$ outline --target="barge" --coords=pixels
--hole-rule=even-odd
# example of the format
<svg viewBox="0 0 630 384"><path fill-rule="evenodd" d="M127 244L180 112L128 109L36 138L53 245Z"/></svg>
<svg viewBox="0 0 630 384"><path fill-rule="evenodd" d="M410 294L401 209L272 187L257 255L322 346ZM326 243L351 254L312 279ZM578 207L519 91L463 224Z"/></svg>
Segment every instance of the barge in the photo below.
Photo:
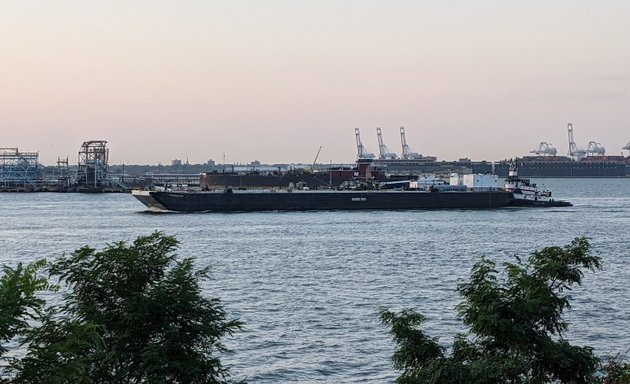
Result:
<svg viewBox="0 0 630 384"><path fill-rule="evenodd" d="M185 212L236 212L259 211L298 211L321 210L400 210L423 209L488 209L508 206L513 200L513 193L501 190L443 190L434 188L427 190L273 190L237 190L229 189L206 191L146 191L138 190L132 191L132 195L149 208L155 210Z"/></svg>

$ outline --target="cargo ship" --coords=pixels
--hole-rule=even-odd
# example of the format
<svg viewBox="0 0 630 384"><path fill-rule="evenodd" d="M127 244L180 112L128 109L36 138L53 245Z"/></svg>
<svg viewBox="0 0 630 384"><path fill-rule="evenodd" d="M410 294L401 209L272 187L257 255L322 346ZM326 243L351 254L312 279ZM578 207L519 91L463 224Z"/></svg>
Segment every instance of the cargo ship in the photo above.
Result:
<svg viewBox="0 0 630 384"><path fill-rule="evenodd" d="M393 159L359 159L357 163L359 168L363 168L369 173L377 177L394 177L416 175L431 173L446 174L450 172L463 173L493 173L507 178L511 164L517 163L520 175L524 177L551 178L583 178L587 177L600 178L625 177L630 176L630 159L623 156L588 156L578 160L565 156L524 156L513 159L500 160L496 162L482 161L472 161L468 159L460 159L456 161L424 161Z"/></svg>
<svg viewBox="0 0 630 384"><path fill-rule="evenodd" d="M574 160L566 156L527 156L517 159L519 174L525 177L556 177L554 178L591 177L603 178L610 177L624 177L628 176L628 159L623 156L587 156L578 160ZM496 168L506 168L504 166Z"/></svg>

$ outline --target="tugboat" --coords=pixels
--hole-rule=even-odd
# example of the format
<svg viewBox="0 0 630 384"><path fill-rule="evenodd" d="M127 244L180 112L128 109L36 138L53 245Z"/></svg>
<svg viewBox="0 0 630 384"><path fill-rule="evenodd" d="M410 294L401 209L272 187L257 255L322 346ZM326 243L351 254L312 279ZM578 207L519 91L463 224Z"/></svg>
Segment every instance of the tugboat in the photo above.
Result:
<svg viewBox="0 0 630 384"><path fill-rule="evenodd" d="M571 202L560 200L555 200L552 196L551 191L537 187L536 183L531 183L529 179L521 178L518 175L516 167L510 167L507 179L505 179L504 190L513 194L513 198L510 204L512 206L543 207L559 207L572 206Z"/></svg>

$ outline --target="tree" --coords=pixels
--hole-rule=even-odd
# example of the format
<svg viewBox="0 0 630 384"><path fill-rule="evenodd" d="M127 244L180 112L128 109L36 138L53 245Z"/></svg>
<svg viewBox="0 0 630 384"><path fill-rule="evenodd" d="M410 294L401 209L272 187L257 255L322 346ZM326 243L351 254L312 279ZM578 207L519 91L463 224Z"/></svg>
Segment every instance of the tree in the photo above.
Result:
<svg viewBox="0 0 630 384"><path fill-rule="evenodd" d="M571 345L563 336L569 326L561 315L571 307L567 293L574 285L580 285L584 270L601 269L601 259L590 254L590 244L584 237L575 239L565 247L548 247L532 253L526 263L517 257L516 263L505 263L505 274L500 276L494 262L484 258L474 265L469 281L458 284L458 291L464 299L457 307L459 317L469 329L468 333L456 335L450 354L434 339L430 338L419 329L425 317L410 308L397 314L383 308L380 312L381 321L391 327L390 332L398 346L392 359L395 367L403 371L397 379L398 383L585 383L595 382L599 360L595 357L591 348Z"/></svg>
<svg viewBox="0 0 630 384"><path fill-rule="evenodd" d="M208 277L208 269L195 271L191 258L177 260L173 252L179 244L175 238L156 232L149 236L139 237L131 244L117 242L100 251L86 246L49 264L48 270L66 290L61 305L49 309L39 325L31 330L26 337L27 355L13 364L15 383L221 383L229 381L229 370L221 364L217 354L226 350L220 339L240 328L242 324L236 320L228 320L219 300L204 298L201 294L200 281Z"/></svg>
<svg viewBox="0 0 630 384"><path fill-rule="evenodd" d="M45 300L37 296L37 292L55 288L48 284L48 280L36 274L38 270L45 265L45 261L41 260L28 264L26 267L20 262L15 269L8 266L4 266L0 278L0 343L0 356L7 352L7 348L4 343L10 342L16 336L24 334L29 327L29 321L37 320L40 317L45 304Z"/></svg>

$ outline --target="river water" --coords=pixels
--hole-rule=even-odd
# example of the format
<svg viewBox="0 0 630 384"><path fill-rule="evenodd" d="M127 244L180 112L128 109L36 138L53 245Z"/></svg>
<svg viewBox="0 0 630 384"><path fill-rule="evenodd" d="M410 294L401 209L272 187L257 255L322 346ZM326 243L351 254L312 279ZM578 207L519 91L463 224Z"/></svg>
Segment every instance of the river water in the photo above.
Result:
<svg viewBox="0 0 630 384"><path fill-rule="evenodd" d="M413 306L427 317L426 332L447 346L463 328L454 311L460 299L455 289L459 280L467 277L474 262L483 255L500 263L550 245L565 245L578 236L589 236L595 253L603 258L604 270L585 274L582 287L573 290L573 309L566 315L571 324L567 337L574 343L593 346L599 356L626 354L630 345L629 241L630 229L630 179L542 179L537 181L553 190L556 199L570 199L574 207L541 209L521 208L482 210L328 212L203 213L199 214L150 213L129 194L0 193L0 263L12 265L40 258L53 258L86 245L98 248L119 240L128 240L160 230L182 242L177 255L195 257L197 266L212 266L212 278L203 285L208 296L221 298L230 318L241 318L246 328L225 341L232 352L221 357L236 379L246 378L250 383L305 382L309 383L392 382L398 374L389 363L395 347L385 326L379 323L378 310L381 306L396 310Z"/></svg>

